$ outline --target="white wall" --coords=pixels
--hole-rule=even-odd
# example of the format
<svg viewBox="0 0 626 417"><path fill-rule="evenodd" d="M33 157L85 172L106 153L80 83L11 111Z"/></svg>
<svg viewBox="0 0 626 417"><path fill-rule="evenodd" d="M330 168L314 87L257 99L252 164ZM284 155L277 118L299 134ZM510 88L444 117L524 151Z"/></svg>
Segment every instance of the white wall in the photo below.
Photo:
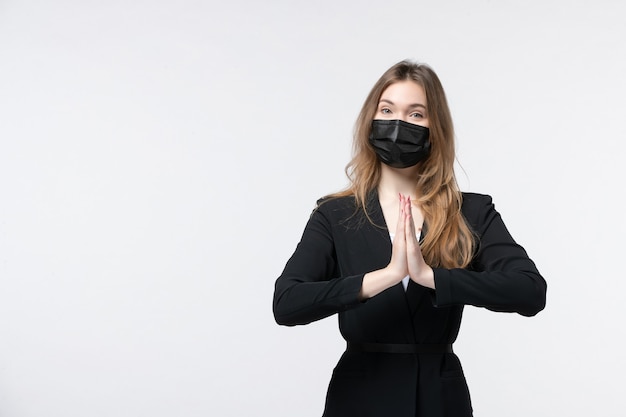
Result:
<svg viewBox="0 0 626 417"><path fill-rule="evenodd" d="M465 190L491 194L512 233L537 263L549 283L547 310L530 319L468 307L456 349L465 367L477 416L617 415L621 412L622 382L626 367L619 342L623 340L623 201L626 74L624 7L620 1L400 1L191 1L0 1L0 416L320 416L329 375L343 347L334 318L294 329L276 326L271 313L272 285L296 245L316 198L346 186L343 169L349 159L352 125L365 95L385 69L401 59L412 58L432 64L446 88L458 131L459 182Z"/></svg>

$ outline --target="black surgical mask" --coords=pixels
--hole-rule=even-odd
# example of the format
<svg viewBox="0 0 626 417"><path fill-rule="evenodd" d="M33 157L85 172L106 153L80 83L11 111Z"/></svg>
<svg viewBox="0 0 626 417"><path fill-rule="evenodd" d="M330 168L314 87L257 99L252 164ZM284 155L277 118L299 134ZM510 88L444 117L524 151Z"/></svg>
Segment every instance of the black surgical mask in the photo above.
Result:
<svg viewBox="0 0 626 417"><path fill-rule="evenodd" d="M415 165L429 156L430 152L429 129L425 127L399 120L373 120L369 141L374 148L377 155L382 162L394 168L407 168Z"/></svg>

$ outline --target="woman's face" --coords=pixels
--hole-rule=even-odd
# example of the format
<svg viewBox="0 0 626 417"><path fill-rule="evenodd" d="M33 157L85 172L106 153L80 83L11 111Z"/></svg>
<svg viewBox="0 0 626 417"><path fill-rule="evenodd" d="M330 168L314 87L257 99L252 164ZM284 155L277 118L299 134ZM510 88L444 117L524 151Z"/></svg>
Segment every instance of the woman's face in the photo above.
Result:
<svg viewBox="0 0 626 417"><path fill-rule="evenodd" d="M408 80L394 83L387 87L382 93L374 119L387 120L395 120L397 119L429 128L426 97L424 90L420 85L413 81Z"/></svg>

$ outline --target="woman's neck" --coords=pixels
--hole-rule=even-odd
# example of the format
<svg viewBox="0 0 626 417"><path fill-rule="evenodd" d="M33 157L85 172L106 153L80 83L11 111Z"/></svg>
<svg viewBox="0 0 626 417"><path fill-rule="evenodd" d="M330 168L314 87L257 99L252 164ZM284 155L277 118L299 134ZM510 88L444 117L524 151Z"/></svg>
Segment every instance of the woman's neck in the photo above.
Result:
<svg viewBox="0 0 626 417"><path fill-rule="evenodd" d="M416 166L401 169L393 168L381 163L381 175L378 187L379 200L397 200L399 193L410 196L415 201L417 201L417 189L418 167Z"/></svg>

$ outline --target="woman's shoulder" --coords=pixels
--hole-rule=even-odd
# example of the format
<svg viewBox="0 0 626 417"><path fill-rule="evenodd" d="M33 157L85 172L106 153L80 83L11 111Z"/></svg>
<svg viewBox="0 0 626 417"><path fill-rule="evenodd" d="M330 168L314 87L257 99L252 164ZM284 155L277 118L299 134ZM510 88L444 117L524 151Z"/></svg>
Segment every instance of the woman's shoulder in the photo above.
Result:
<svg viewBox="0 0 626 417"><path fill-rule="evenodd" d="M462 192L462 211L465 217L470 221L480 216L484 213L493 209L493 201L491 195L469 192Z"/></svg>
<svg viewBox="0 0 626 417"><path fill-rule="evenodd" d="M471 192L462 192L462 196L463 206L467 206L471 207L488 205L492 203L492 198L490 195Z"/></svg>
<svg viewBox="0 0 626 417"><path fill-rule="evenodd" d="M334 212L343 210L347 209L354 210L356 206L356 201L354 195L336 194L331 194L320 198L317 200L315 210L320 210L325 212L330 211Z"/></svg>

